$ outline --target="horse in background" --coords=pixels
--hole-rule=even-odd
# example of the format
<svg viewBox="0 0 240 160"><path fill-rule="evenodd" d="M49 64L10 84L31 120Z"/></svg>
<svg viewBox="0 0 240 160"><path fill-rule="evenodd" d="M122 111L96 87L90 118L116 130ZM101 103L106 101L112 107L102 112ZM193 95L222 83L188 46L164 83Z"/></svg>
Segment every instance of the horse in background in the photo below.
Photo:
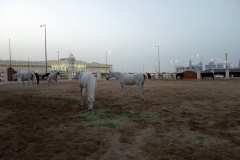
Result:
<svg viewBox="0 0 240 160"><path fill-rule="evenodd" d="M16 80L18 76L20 78L23 83L23 86L25 86L25 85L24 81L28 81L28 88L30 84L30 79L32 81L32 85L35 84L36 84L36 77L34 73L32 72L24 72L22 73L17 73L13 75L13 80Z"/></svg>
<svg viewBox="0 0 240 160"><path fill-rule="evenodd" d="M60 74L59 72L53 72L55 73L51 73L49 74L47 79L48 83L53 81L50 80L52 79L50 78L53 78L54 82L57 82L57 75L61 75Z"/></svg>
<svg viewBox="0 0 240 160"><path fill-rule="evenodd" d="M95 99L95 89L97 85L96 79L94 75L92 73L86 72L82 72L79 77L80 94L80 105L83 105L82 98L82 91L84 87L86 91L86 93L88 109L89 111L93 110L93 107Z"/></svg>
<svg viewBox="0 0 240 160"><path fill-rule="evenodd" d="M117 97L119 97L121 92L124 87L128 95L128 99L130 99L130 97L128 91L126 87L126 85L132 85L136 84L142 91L141 98L142 96L141 100L144 100L144 82L146 78L146 75L141 73L129 74L125 74L118 72L109 72L108 77L107 75L106 80L108 80L113 77L114 77L119 81L121 86L120 85L120 90Z"/></svg>
<svg viewBox="0 0 240 160"><path fill-rule="evenodd" d="M177 80L179 76L181 80L182 78L183 80L184 74L182 73L178 73L176 74L176 78Z"/></svg>
<svg viewBox="0 0 240 160"><path fill-rule="evenodd" d="M150 73L147 73L148 79L151 79L152 77Z"/></svg>
<svg viewBox="0 0 240 160"><path fill-rule="evenodd" d="M214 80L214 74L212 72L209 72L205 73L201 73L202 80L205 79L206 81L207 77L211 77L212 80Z"/></svg>
<svg viewBox="0 0 240 160"><path fill-rule="evenodd" d="M44 77L48 77L50 73L45 73L47 74L42 75L42 80L44 80Z"/></svg>
<svg viewBox="0 0 240 160"><path fill-rule="evenodd" d="M38 73L34 73L36 77L37 85L39 84L39 74Z"/></svg>

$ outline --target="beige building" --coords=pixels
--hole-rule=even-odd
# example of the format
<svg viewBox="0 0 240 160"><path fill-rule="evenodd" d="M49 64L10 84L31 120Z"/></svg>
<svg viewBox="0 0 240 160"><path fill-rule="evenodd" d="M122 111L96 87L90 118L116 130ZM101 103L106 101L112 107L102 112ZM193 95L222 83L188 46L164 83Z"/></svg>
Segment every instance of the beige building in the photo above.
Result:
<svg viewBox="0 0 240 160"><path fill-rule="evenodd" d="M112 70L112 65L110 64L101 64L96 62L88 63L84 62L86 61L76 60L77 59L71 53L70 56L66 58L62 58L58 60L53 60L47 61L47 72L57 71L64 72L70 72L70 70L73 74L77 74L81 72L86 71L94 73L100 72L103 73L107 72ZM45 73L46 71L46 66L45 61L32 61L24 60L26 61L20 60L11 60L11 66L14 70L22 72L32 71L38 73ZM10 67L10 61L8 60L0 60L0 71L2 71L7 68Z"/></svg>

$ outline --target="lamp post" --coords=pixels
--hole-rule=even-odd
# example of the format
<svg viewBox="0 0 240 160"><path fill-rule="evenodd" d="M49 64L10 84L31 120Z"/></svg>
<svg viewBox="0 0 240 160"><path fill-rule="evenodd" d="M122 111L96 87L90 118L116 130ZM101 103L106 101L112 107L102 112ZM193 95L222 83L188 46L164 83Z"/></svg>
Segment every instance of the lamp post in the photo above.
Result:
<svg viewBox="0 0 240 160"><path fill-rule="evenodd" d="M59 66L59 51L57 52L58 54L58 71L60 67Z"/></svg>
<svg viewBox="0 0 240 160"><path fill-rule="evenodd" d="M202 65L203 67L202 59L202 55L198 54L197 56L201 56L201 72L202 70ZM198 68L199 68L199 67L198 66Z"/></svg>
<svg viewBox="0 0 240 160"><path fill-rule="evenodd" d="M227 53L225 53L226 57L226 71L227 69Z"/></svg>
<svg viewBox="0 0 240 160"><path fill-rule="evenodd" d="M144 68L145 62L143 62L143 74L144 72Z"/></svg>
<svg viewBox="0 0 240 160"><path fill-rule="evenodd" d="M122 67L122 74L123 72L123 66L125 65L121 65Z"/></svg>
<svg viewBox="0 0 240 160"><path fill-rule="evenodd" d="M159 76L160 74L160 63L159 50L159 46L155 46L153 47L158 47L158 60L159 72Z"/></svg>
<svg viewBox="0 0 240 160"><path fill-rule="evenodd" d="M25 57L28 59L28 73L29 71L29 57Z"/></svg>
<svg viewBox="0 0 240 160"><path fill-rule="evenodd" d="M174 62L174 70L176 73L176 68L175 63L178 61L176 60L171 60L171 63Z"/></svg>
<svg viewBox="0 0 240 160"><path fill-rule="evenodd" d="M160 59L159 58L155 58L155 74L156 72L156 59Z"/></svg>
<svg viewBox="0 0 240 160"><path fill-rule="evenodd" d="M9 48L10 60L10 68L11 66L11 49L10 40L11 38L9 36Z"/></svg>
<svg viewBox="0 0 240 160"><path fill-rule="evenodd" d="M46 70L46 74L47 72L47 54L46 41L46 25L41 25L40 27L43 27L44 26L45 30L45 60Z"/></svg>
<svg viewBox="0 0 240 160"><path fill-rule="evenodd" d="M109 51L107 51L106 54L106 75L107 73L107 54L111 52Z"/></svg>

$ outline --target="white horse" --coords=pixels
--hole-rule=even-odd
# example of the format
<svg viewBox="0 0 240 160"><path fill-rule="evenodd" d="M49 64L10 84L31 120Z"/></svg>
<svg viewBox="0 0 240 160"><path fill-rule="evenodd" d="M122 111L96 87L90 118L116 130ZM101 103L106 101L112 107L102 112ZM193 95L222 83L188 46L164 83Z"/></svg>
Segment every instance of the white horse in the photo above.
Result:
<svg viewBox="0 0 240 160"><path fill-rule="evenodd" d="M84 87L86 91L87 101L88 109L90 112L93 108L94 103L95 99L95 89L97 85L96 79L94 75L92 73L86 72L82 72L79 77L80 94L80 105L83 105L82 98L82 91Z"/></svg>
<svg viewBox="0 0 240 160"><path fill-rule="evenodd" d="M25 85L24 81L28 81L28 88L30 84L30 79L32 81L32 85L35 84L36 84L36 77L34 73L32 72L25 72L21 73L18 73L14 74L12 79L14 80L18 80L17 79L18 76L23 83L23 86L25 86Z"/></svg>
<svg viewBox="0 0 240 160"><path fill-rule="evenodd" d="M57 75L61 75L60 74L59 72L53 72L55 73L51 73L49 74L47 79L48 83L51 82L52 82L51 79L52 77L54 80L54 82L57 82Z"/></svg>
<svg viewBox="0 0 240 160"><path fill-rule="evenodd" d="M124 87L128 95L128 100L130 97L128 91L126 87L126 85L132 85L136 84L142 91L141 98L142 96L141 100L145 99L144 98L144 82L146 78L146 75L141 73L129 74L125 74L118 72L109 72L108 76L105 78L108 80L113 77L114 77L119 81L121 86L120 89L120 90L117 97L119 97L123 87Z"/></svg>

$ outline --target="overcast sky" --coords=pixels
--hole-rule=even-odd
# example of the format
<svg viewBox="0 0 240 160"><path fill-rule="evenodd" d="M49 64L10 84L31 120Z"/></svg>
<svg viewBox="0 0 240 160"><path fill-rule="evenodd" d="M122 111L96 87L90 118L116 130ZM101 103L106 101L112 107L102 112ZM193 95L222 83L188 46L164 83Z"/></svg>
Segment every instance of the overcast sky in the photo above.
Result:
<svg viewBox="0 0 240 160"><path fill-rule="evenodd" d="M45 39L44 28L39 26L46 24L47 42L47 60L58 60L58 50L60 58L66 58L70 52L75 56L77 60L82 60L91 63L91 62L106 63L106 51L112 51L107 56L108 63L114 65L114 70L135 71L142 72L144 67L144 71L155 71L155 63L158 59L158 48L153 48L153 46L159 46L160 63L160 70L172 72L174 68L174 63L169 62L172 60L177 60L176 65L186 66L191 58L195 64L201 61L197 54L202 55L203 65L207 64L213 59L225 60L225 53L228 53L228 62L238 65L240 58L240 0L60 0L0 0L0 60L9 59L9 37L12 37L11 42L11 50L12 60L26 60L29 55L31 60L45 61ZM158 63L156 68L158 72Z"/></svg>

